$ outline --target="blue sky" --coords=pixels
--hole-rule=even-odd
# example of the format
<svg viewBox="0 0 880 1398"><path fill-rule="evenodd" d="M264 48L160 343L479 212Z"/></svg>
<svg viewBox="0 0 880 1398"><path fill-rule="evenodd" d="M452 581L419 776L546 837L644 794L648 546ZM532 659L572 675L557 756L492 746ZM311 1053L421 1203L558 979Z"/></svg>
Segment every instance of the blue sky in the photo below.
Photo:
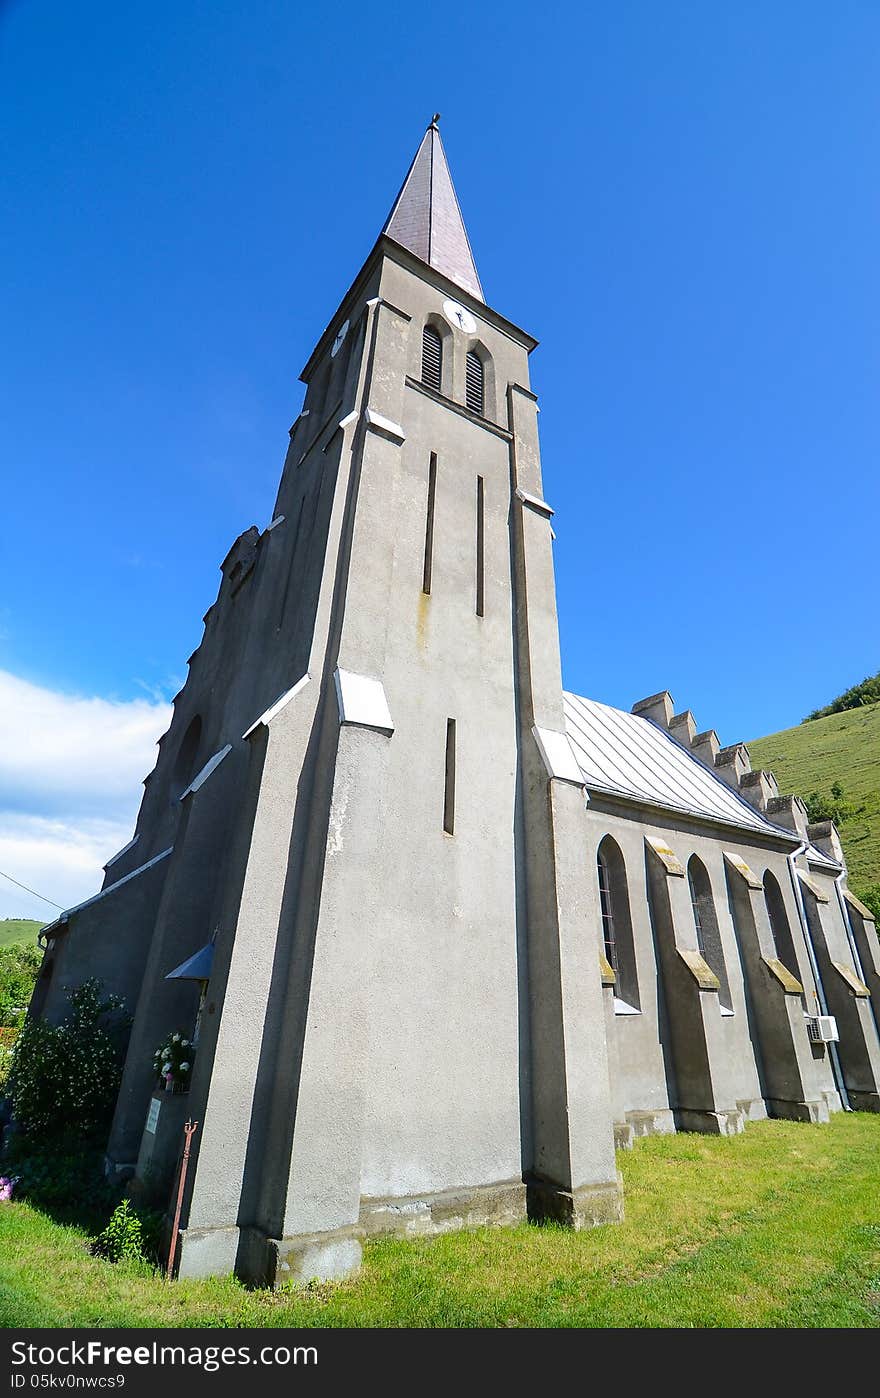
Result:
<svg viewBox="0 0 880 1398"><path fill-rule="evenodd" d="M10 679L9 715L25 693L99 701L132 739L126 760L138 771L131 798L112 806L119 832L132 822L140 779L219 581L218 564L241 529L268 521L290 425L300 405L299 369L375 239L431 112L441 110L443 137L488 301L541 339L531 370L540 396L546 494L557 511L556 561L566 684L622 708L662 686L726 742L782 728L877 667L878 339L880 9L873 0L601 3L432 7L342 3L334 7L219 0L150 4L0 0L0 105L3 125L0 440L3 566L0 593L0 668ZM17 852L3 849L2 811L75 824L74 797L55 800L0 758L0 868ZM32 711L54 712L46 699L25 706L15 731L26 735ZM29 735L36 767L53 722ZM98 820L100 783L87 801ZM28 877L54 878L46 861Z"/></svg>

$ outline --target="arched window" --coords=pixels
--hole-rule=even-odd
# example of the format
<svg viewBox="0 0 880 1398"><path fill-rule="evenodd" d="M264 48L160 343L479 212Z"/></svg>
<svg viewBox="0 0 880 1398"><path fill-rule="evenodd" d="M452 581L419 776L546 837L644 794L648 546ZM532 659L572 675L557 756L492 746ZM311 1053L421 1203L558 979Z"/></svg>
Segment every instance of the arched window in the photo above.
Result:
<svg viewBox="0 0 880 1398"><path fill-rule="evenodd" d="M732 1014L732 1003L712 890L707 870L695 854L689 862L687 870L698 948L704 959L719 980L719 1001L722 1009Z"/></svg>
<svg viewBox="0 0 880 1398"><path fill-rule="evenodd" d="M780 887L774 875L768 870L763 879L765 899L776 955L795 978L800 980L801 976L796 955L790 926L786 912Z"/></svg>
<svg viewBox="0 0 880 1398"><path fill-rule="evenodd" d="M473 351L468 351L466 358L466 407L482 416L484 412L484 367L481 358Z"/></svg>
<svg viewBox="0 0 880 1398"><path fill-rule="evenodd" d="M443 349L441 336L433 326L425 325L423 329L422 346L422 365L421 380L423 384L439 392L441 391L442 365L442 357Z"/></svg>
<svg viewBox="0 0 880 1398"><path fill-rule="evenodd" d="M189 724L184 734L176 755L171 781L171 798L175 800L184 792L198 772L196 762L201 741L202 724L200 716L195 715Z"/></svg>
<svg viewBox="0 0 880 1398"><path fill-rule="evenodd" d="M597 867L604 952L615 973L615 1009L621 1013L640 1009L640 1005L633 935L624 859L619 847L609 835L600 844L597 856Z"/></svg>

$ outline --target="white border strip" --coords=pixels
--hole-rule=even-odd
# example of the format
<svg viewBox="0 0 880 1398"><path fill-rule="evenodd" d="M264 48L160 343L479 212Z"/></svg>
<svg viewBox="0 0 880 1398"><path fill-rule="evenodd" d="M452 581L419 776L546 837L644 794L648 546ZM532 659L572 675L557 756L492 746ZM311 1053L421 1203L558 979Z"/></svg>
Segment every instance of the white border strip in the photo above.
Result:
<svg viewBox="0 0 880 1398"><path fill-rule="evenodd" d="M170 855L173 851L173 844L148 861L92 897L79 904L66 910L54 921L41 929L40 934L42 936L69 919L72 915L81 911L111 894Z"/></svg>
<svg viewBox="0 0 880 1398"><path fill-rule="evenodd" d="M301 691L310 680L310 674L306 673L297 681L295 685L285 692L265 710L245 732L241 737L247 739L262 725L268 726L269 722Z"/></svg>
<svg viewBox="0 0 880 1398"><path fill-rule="evenodd" d="M211 757L186 789L181 794L178 800L182 801L199 790L232 749L232 744L227 744Z"/></svg>
<svg viewBox="0 0 880 1398"><path fill-rule="evenodd" d="M138 833L123 847L113 856L107 861L103 867L105 871L107 870L133 848L139 840L140 834Z"/></svg>

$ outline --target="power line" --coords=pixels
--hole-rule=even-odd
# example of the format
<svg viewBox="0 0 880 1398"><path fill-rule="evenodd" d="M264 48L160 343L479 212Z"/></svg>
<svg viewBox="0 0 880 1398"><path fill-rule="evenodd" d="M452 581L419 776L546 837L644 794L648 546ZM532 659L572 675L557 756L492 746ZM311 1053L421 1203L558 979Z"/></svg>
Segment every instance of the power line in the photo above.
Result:
<svg viewBox="0 0 880 1398"><path fill-rule="evenodd" d="M21 889L56 908L60 911L64 911L62 906L49 899L10 876L0 869L0 875Z"/></svg>

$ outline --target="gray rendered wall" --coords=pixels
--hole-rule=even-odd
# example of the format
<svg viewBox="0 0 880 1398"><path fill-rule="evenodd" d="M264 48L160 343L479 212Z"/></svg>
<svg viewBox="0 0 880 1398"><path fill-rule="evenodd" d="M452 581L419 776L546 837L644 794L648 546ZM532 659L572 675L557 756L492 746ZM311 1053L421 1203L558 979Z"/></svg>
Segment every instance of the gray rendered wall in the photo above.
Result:
<svg viewBox="0 0 880 1398"><path fill-rule="evenodd" d="M641 1014L613 1016L618 1068L623 1080L623 1108L634 1130L668 1130L666 1108L684 1105L676 1084L668 1015L677 1012L657 970L656 947L657 929L652 930L646 881L645 836L665 840L684 868L695 853L709 872L733 1004L733 1017L717 1015L716 1032L730 1078L730 1096L748 1118L764 1115L760 1057L762 1050L753 1006L748 1004L741 952L728 898L725 850L743 860L760 879L769 868L778 880L797 953L801 983L811 996L814 983L791 885L785 852L749 839L744 832L724 832L683 820L662 821L643 808L604 801L594 794L589 810L590 842L585 856L593 868L599 843L610 833L623 853L626 864L641 1000ZM827 1051L810 1049L804 1024L789 1032L788 1017L783 1003L780 1024L785 1033L800 1032L808 1100L825 1101L833 1109L838 1104ZM690 908L683 902L681 916L690 917ZM601 926L597 923L594 935L601 942ZM772 1040L765 1045L765 1052L773 1053Z"/></svg>

